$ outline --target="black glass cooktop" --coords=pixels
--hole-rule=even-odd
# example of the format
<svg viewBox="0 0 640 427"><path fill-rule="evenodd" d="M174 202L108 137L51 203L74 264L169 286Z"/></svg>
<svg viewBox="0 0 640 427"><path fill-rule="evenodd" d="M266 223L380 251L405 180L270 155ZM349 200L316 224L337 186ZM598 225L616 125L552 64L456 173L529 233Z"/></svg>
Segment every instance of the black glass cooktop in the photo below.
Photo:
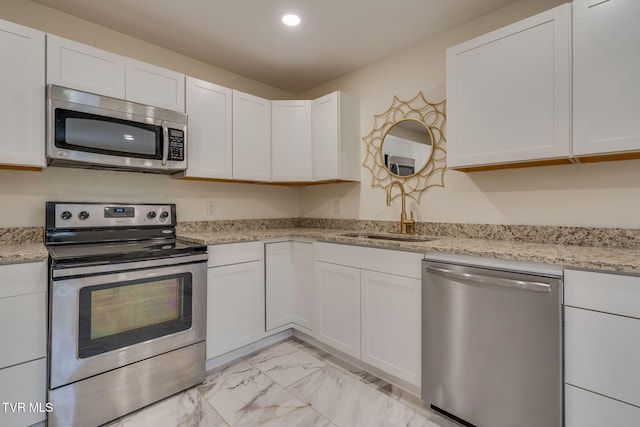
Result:
<svg viewBox="0 0 640 427"><path fill-rule="evenodd" d="M47 246L51 258L54 265L87 264L104 264L154 259L204 253L207 249L206 245L179 239L169 239L165 240L151 240L128 242L90 243L58 245L51 245Z"/></svg>

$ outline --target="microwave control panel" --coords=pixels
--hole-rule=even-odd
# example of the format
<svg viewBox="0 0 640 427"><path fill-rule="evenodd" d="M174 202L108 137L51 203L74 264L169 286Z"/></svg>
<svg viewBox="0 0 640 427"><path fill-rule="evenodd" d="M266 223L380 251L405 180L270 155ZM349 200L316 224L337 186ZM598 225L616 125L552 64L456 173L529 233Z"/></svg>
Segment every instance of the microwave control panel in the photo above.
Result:
<svg viewBox="0 0 640 427"><path fill-rule="evenodd" d="M185 146L184 135L184 131L175 129L169 129L169 145L168 160L180 161L184 161L184 154Z"/></svg>

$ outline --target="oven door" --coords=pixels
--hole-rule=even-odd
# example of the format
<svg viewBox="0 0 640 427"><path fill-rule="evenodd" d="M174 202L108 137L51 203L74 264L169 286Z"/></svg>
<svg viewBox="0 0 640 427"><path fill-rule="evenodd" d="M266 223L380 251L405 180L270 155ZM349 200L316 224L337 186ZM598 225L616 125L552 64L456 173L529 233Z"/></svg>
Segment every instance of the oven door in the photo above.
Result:
<svg viewBox="0 0 640 427"><path fill-rule="evenodd" d="M50 385L51 389L160 354L203 341L206 333L206 256L199 255L104 266L71 268L53 271L51 283L51 306Z"/></svg>

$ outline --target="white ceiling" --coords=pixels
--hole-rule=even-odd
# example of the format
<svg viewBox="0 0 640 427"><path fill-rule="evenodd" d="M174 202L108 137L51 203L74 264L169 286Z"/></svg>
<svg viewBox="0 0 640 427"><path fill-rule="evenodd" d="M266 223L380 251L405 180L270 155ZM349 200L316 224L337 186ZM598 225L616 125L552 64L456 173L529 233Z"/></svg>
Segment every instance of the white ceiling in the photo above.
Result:
<svg viewBox="0 0 640 427"><path fill-rule="evenodd" d="M299 93L376 61L396 51L477 18L516 0L180 0L32 0L38 3L175 51L213 65L293 93ZM280 16L286 12L295 12L301 16L302 22L299 27L291 28L281 25Z"/></svg>

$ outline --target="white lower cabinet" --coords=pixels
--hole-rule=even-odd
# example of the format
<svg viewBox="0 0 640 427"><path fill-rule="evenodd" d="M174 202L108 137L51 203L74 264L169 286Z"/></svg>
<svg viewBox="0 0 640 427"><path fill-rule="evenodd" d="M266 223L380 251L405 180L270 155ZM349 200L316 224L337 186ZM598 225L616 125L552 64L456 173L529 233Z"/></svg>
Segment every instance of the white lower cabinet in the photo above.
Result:
<svg viewBox="0 0 640 427"><path fill-rule="evenodd" d="M293 274L294 278L293 283L293 299L292 322L296 325L311 333L314 331L315 296L314 287L314 271L313 244L309 242L298 242L294 241L292 244Z"/></svg>
<svg viewBox="0 0 640 427"><path fill-rule="evenodd" d="M421 380L420 364L421 360L421 264L422 254L390 250L324 243L316 243L314 248L316 272L316 339L415 386L419 387Z"/></svg>
<svg viewBox="0 0 640 427"><path fill-rule="evenodd" d="M621 426L640 425L640 371L637 366L640 356L640 277L569 270L565 270L565 405L567 427L606 425L611 426Z"/></svg>
<svg viewBox="0 0 640 427"><path fill-rule="evenodd" d="M316 273L316 338L320 341L329 345L353 357L360 358L360 270L357 268L316 261L315 267Z"/></svg>
<svg viewBox="0 0 640 427"><path fill-rule="evenodd" d="M209 359L252 343L264 337L265 326L264 305L264 268L261 242L251 242L225 245L209 246L210 255L208 272L207 303L207 327L206 358Z"/></svg>
<svg viewBox="0 0 640 427"><path fill-rule="evenodd" d="M47 261L40 262L0 265L0 336L0 403L0 426L26 426L42 421L46 418L46 349L47 335L46 331L47 317Z"/></svg>
<svg viewBox="0 0 640 427"><path fill-rule="evenodd" d="M314 325L313 315L314 311L313 262L313 244L308 242L286 241L284 242L270 242L265 244L265 256L266 330L271 331L275 329L290 326L297 327L307 333L313 333Z"/></svg>
<svg viewBox="0 0 640 427"><path fill-rule="evenodd" d="M363 270L361 274L361 306L362 360L412 384L420 386L421 326L421 280L419 279Z"/></svg>
<svg viewBox="0 0 640 427"><path fill-rule="evenodd" d="M269 331L290 324L292 320L293 288L292 241L278 242L265 244L265 273L266 281L265 285L266 299L266 330Z"/></svg>

